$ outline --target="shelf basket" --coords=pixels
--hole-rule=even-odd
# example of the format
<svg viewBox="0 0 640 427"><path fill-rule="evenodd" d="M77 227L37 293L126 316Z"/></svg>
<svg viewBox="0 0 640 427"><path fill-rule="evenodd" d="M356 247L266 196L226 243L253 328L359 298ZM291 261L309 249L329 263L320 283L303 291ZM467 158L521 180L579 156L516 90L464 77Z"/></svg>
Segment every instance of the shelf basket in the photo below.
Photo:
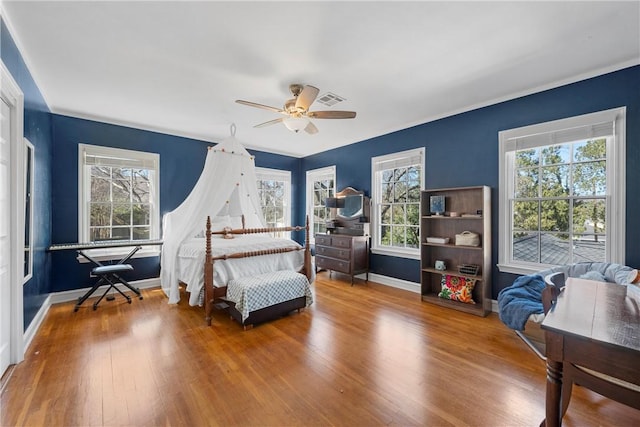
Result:
<svg viewBox="0 0 640 427"><path fill-rule="evenodd" d="M461 274L468 275L472 275L474 276L478 274L479 269L479 265L471 264L461 264L458 268L459 273Z"/></svg>

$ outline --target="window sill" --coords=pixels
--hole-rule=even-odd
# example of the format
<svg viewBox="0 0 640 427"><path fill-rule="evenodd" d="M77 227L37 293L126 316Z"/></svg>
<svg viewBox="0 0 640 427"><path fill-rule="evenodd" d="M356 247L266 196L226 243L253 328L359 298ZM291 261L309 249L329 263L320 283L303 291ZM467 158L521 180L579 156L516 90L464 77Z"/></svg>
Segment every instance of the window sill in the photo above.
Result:
<svg viewBox="0 0 640 427"><path fill-rule="evenodd" d="M97 261L114 261L120 260L130 253L130 251L136 246L134 245L126 247L120 247L116 249L90 249L82 251ZM131 257L134 258L143 258L160 256L161 250L154 248L142 248ZM77 255L76 259L80 263L88 263L91 262L81 255Z"/></svg>
<svg viewBox="0 0 640 427"><path fill-rule="evenodd" d="M508 264L496 264L500 272L522 275L529 275L534 274L538 272L553 267L551 266L540 265L538 266L528 266Z"/></svg>
<svg viewBox="0 0 640 427"><path fill-rule="evenodd" d="M397 248L385 248L377 247L371 249L371 253L379 255L391 256L419 260L420 258L420 254L417 250L415 251L410 251L404 250Z"/></svg>

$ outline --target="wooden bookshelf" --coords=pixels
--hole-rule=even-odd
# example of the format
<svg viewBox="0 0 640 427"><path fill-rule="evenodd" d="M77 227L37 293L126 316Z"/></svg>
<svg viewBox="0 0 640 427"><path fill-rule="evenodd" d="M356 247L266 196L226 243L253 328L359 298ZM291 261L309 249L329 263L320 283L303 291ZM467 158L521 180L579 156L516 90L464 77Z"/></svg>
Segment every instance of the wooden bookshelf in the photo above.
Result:
<svg viewBox="0 0 640 427"><path fill-rule="evenodd" d="M421 238L421 290L422 300L428 302L485 317L491 310L491 190L487 185L476 187L467 187L423 190L421 194L420 232ZM475 279L476 283L472 294L475 304L466 303L444 299L439 296L443 274L447 274ZM469 246L455 245L455 235L469 230L480 235L480 246ZM432 215L430 211L430 197L436 195L445 196L445 215ZM457 269L464 264L478 265L479 269L477 275L461 274ZM427 237L449 237L449 244L427 243ZM443 260L447 266L445 271L435 269L435 260ZM456 212L459 216L451 217L449 212Z"/></svg>

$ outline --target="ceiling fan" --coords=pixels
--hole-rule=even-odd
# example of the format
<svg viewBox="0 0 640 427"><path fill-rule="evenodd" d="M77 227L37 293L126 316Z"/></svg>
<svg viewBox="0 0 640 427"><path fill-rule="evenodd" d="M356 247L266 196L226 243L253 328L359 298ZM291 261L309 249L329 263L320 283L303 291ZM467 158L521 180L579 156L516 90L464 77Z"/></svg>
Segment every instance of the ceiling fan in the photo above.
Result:
<svg viewBox="0 0 640 427"><path fill-rule="evenodd" d="M350 111L309 111L309 108L316 98L320 90L312 85L292 84L288 87L293 95L293 98L286 101L282 109L248 101L242 100L236 100L237 103L267 110L282 114L286 116L259 124L253 127L259 128L282 122L288 129L296 133L303 130L309 134L314 134L318 132L317 128L309 119L350 119L356 117L356 112Z"/></svg>

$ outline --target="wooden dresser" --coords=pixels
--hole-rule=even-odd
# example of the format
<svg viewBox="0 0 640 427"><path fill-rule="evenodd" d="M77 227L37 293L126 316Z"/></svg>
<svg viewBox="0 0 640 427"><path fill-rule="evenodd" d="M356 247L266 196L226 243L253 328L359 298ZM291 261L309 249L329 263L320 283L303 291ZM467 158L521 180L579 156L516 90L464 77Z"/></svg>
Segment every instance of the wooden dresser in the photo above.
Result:
<svg viewBox="0 0 640 427"><path fill-rule="evenodd" d="M353 285L354 276L362 273L366 273L366 280L368 280L369 261L369 236L359 236L317 233L315 236L315 258L316 270L321 269L343 273L351 276L351 284Z"/></svg>

